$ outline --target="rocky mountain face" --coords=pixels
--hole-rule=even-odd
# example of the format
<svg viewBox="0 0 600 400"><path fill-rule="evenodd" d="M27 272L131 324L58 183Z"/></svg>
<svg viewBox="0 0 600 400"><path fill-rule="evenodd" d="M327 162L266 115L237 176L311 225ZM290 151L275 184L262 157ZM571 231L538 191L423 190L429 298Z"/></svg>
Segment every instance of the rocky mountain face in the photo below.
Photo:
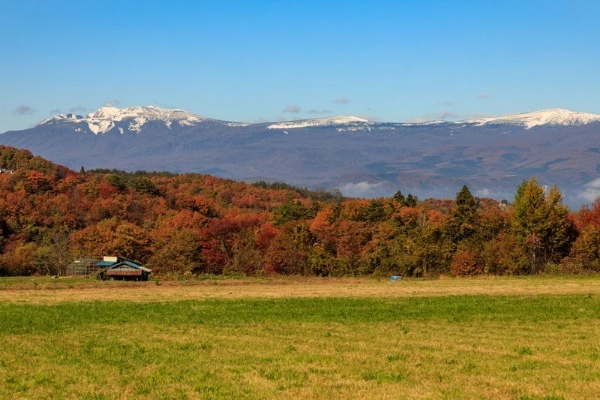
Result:
<svg viewBox="0 0 600 400"><path fill-rule="evenodd" d="M570 203L578 206L595 198L600 172L600 116L557 109L459 122L397 123L377 123L355 117L336 117L288 122L251 124L223 121L202 117L180 110L165 110L154 107L133 107L122 109L104 107L86 116L64 114L45 120L33 128L0 134L0 143L29 150L36 154L74 169L113 168L131 171L139 170L204 173L239 180L254 181L258 180L275 181L310 187L339 188L344 194L368 197L390 195L399 189L425 197L452 197L466 183L477 196L511 199L517 186L524 180L535 176L541 184L559 186Z"/></svg>

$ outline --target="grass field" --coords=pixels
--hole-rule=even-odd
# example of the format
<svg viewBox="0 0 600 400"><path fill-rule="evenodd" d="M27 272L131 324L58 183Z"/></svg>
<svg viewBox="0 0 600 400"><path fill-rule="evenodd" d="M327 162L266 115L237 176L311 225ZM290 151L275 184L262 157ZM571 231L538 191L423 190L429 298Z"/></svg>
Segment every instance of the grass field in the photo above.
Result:
<svg viewBox="0 0 600 400"><path fill-rule="evenodd" d="M211 279L196 281L130 284L118 282L107 283L76 279L18 278L0 280L0 398L85 398L89 399L136 398L289 398L302 399L491 398L524 399L597 398L600 391L600 276L582 277L546 277L413 280L396 281L362 279Z"/></svg>

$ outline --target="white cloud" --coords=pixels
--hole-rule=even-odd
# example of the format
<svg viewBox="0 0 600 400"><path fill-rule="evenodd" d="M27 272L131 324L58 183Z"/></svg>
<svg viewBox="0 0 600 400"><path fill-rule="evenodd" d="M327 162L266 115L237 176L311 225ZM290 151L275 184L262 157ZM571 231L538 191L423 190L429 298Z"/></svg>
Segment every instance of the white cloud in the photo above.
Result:
<svg viewBox="0 0 600 400"><path fill-rule="evenodd" d="M492 193L491 192L490 190L486 188L484 188L477 190L475 193L476 197L485 198L490 198Z"/></svg>
<svg viewBox="0 0 600 400"><path fill-rule="evenodd" d="M320 109L322 110L316 109L312 109L307 112L307 113L312 114L329 114L333 111L326 109Z"/></svg>
<svg viewBox="0 0 600 400"><path fill-rule="evenodd" d="M289 105L281 112L286 113L298 113L301 111L301 107L300 107L297 105Z"/></svg>
<svg viewBox="0 0 600 400"><path fill-rule="evenodd" d="M577 195L577 199L578 198L588 201L590 203L594 202L598 198L600 197L600 177L584 185L584 190Z"/></svg>
<svg viewBox="0 0 600 400"><path fill-rule="evenodd" d="M350 99L349 99L345 97L340 97L335 99L331 102L338 104L346 104L350 103Z"/></svg>
<svg viewBox="0 0 600 400"><path fill-rule="evenodd" d="M377 183L373 184L368 182L362 182L358 183L349 183L342 185L339 189L343 194L344 196L351 197L374 197L380 195L380 190L383 183Z"/></svg>
<svg viewBox="0 0 600 400"><path fill-rule="evenodd" d="M14 115L31 115L37 112L37 110L27 105L19 105L13 112Z"/></svg>
<svg viewBox="0 0 600 400"><path fill-rule="evenodd" d="M477 94L477 98L480 99L487 99L491 97L488 93L484 92Z"/></svg>

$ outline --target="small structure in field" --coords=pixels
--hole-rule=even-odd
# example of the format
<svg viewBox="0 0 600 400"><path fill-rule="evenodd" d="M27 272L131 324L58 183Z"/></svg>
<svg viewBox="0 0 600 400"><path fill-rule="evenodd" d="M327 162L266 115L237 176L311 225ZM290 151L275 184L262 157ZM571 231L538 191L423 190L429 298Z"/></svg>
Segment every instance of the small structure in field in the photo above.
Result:
<svg viewBox="0 0 600 400"><path fill-rule="evenodd" d="M98 262L97 265L102 268L102 269L99 275L102 280L124 280L147 281L151 272L151 270L133 261L117 257L105 256L102 261Z"/></svg>
<svg viewBox="0 0 600 400"><path fill-rule="evenodd" d="M67 265L65 275L70 276L87 276L97 273L101 268L97 264L100 260L93 258L81 258L75 260L71 263Z"/></svg>

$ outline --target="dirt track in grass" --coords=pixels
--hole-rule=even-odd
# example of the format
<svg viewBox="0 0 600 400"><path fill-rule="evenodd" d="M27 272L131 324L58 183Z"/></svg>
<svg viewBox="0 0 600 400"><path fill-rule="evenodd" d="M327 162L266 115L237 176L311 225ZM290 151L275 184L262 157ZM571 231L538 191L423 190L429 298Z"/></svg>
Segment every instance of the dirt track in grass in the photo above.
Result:
<svg viewBox="0 0 600 400"><path fill-rule="evenodd" d="M163 281L158 285L154 282L129 283L125 282L102 282L69 278L54 280L43 278L22 279L14 282L6 281L0 286L0 302L43 304L73 301L128 301L141 302L170 301L218 298L272 298L295 297L392 297L474 295L553 295L576 294L600 294L600 275L581 277L508 277L446 278L432 280L422 279L405 279L401 281L392 282L386 279L332 278L293 278L193 280L183 281Z"/></svg>

